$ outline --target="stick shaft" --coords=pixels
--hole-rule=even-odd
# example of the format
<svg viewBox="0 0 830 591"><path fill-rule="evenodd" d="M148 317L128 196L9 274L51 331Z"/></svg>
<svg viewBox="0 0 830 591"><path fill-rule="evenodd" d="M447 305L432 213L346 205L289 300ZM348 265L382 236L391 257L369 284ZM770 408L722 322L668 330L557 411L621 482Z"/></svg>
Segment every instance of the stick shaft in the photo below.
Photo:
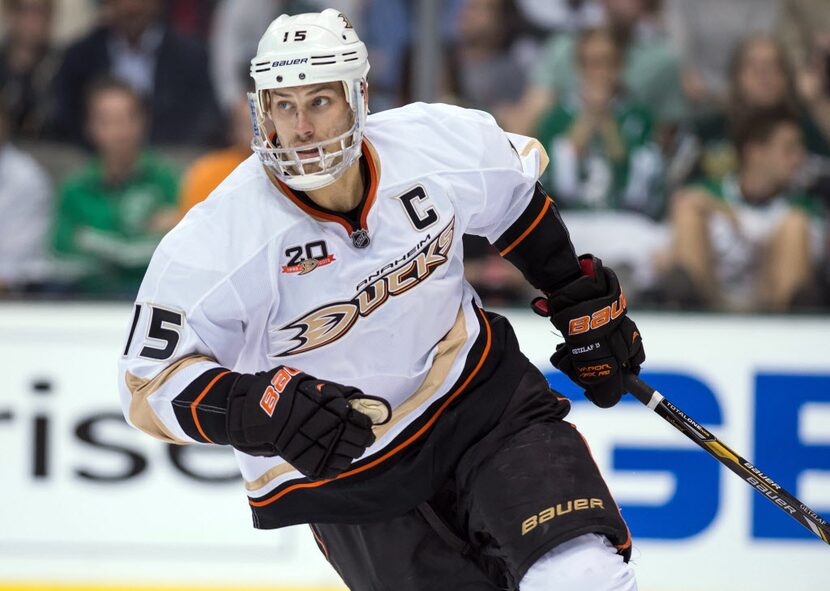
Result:
<svg viewBox="0 0 830 591"><path fill-rule="evenodd" d="M745 459L735 452L637 376L629 373L625 379L627 389L633 396L680 431L781 509L830 546L830 524L820 516Z"/></svg>

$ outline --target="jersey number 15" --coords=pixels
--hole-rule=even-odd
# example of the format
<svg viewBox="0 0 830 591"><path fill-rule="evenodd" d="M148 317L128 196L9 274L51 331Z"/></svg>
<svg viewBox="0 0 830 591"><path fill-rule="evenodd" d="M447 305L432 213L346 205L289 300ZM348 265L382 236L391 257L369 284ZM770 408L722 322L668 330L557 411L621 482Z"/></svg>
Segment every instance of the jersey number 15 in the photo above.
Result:
<svg viewBox="0 0 830 591"><path fill-rule="evenodd" d="M165 360L173 356L180 340L184 317L182 312L147 303L151 315L144 341L144 345L140 352L139 357L157 360ZM123 357L128 355L134 335L142 310L142 304L136 303L131 326L126 344L123 353Z"/></svg>

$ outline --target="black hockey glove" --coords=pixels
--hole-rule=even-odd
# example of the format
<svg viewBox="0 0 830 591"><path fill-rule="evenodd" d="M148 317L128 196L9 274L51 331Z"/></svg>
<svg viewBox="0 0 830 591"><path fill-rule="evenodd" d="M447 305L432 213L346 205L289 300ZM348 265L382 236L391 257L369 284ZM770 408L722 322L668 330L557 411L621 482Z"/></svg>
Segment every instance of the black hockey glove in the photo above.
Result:
<svg viewBox="0 0 830 591"><path fill-rule="evenodd" d="M227 418L228 440L234 448L252 455L267 456L280 456L305 475L314 479L331 479L341 473L375 441L372 424L381 424L389 420L391 411L386 400L366 395L356 388L317 379L296 369L279 366L267 372L240 375L230 391Z"/></svg>
<svg viewBox="0 0 830 591"><path fill-rule="evenodd" d="M534 311L543 316L547 316L564 337L565 342L558 345L550 362L585 390L586 397L596 405L605 408L615 405L626 391L623 381L625 371L638 374L645 357L641 336L634 322L626 316L627 306L615 273L602 265L601 260L590 255L578 257L583 275L547 298L538 298L531 303Z"/></svg>

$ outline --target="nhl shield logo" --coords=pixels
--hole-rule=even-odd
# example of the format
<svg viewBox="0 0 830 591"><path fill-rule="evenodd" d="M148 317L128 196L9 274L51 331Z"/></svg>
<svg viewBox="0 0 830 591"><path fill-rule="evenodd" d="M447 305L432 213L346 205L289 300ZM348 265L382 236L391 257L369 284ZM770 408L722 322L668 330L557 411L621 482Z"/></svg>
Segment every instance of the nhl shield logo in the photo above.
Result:
<svg viewBox="0 0 830 591"><path fill-rule="evenodd" d="M366 248L370 244L370 240L369 235L367 230L361 228L351 233L350 237L354 246L359 249Z"/></svg>

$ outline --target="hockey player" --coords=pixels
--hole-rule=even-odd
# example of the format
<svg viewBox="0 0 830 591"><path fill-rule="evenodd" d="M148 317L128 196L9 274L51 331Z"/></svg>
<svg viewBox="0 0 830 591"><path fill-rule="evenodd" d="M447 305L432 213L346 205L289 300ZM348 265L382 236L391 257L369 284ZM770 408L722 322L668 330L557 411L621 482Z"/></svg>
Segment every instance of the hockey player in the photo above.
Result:
<svg viewBox="0 0 830 591"><path fill-rule="evenodd" d="M626 591L637 588L628 561L630 534L578 430L564 419L570 402L550 390L542 374L522 355L507 319L483 310L463 275L462 233L484 235L546 295L534 304L565 336L552 359L601 407L613 406L621 397L623 371L637 371L645 355L615 275L592 256L577 257L554 205L537 181L548 159L536 140L503 132L488 114L444 105L415 104L367 117L367 51L346 18L332 10L277 18L264 34L251 68L257 91L251 96L255 152L165 238L155 254L139 292L119 370L123 411L132 425L169 443L229 445L235 450L256 527L267 529L308 522L322 551L350 588L361 590L488 589Z"/></svg>

